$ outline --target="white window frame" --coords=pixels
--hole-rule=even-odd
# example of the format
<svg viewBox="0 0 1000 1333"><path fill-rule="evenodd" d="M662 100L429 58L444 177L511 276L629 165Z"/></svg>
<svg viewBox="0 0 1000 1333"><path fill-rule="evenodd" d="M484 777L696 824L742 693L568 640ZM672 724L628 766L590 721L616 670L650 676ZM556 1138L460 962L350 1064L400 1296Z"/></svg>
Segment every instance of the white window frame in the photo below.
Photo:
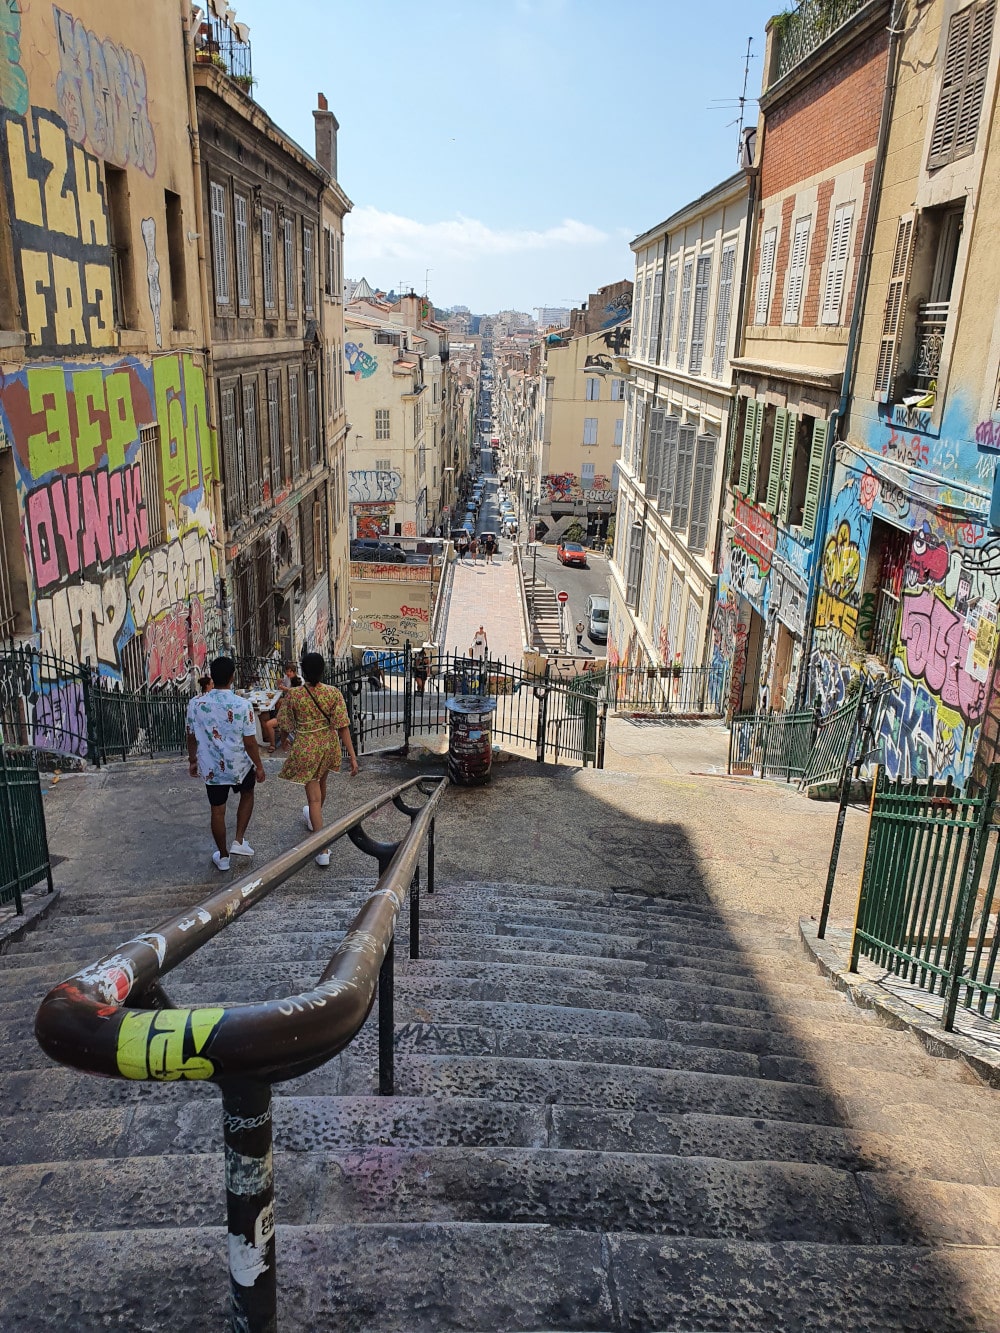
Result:
<svg viewBox="0 0 1000 1333"><path fill-rule="evenodd" d="M586 379L586 392L585 396L587 401L600 401L600 379L596 376L588 376Z"/></svg>
<svg viewBox="0 0 1000 1333"><path fill-rule="evenodd" d="M210 181L210 202L214 292L216 305L228 307L231 303L229 260L227 192L225 186L215 181Z"/></svg>
<svg viewBox="0 0 1000 1333"><path fill-rule="evenodd" d="M695 275L693 310L689 366L689 373L696 375L701 373L707 329L709 294L711 280L712 258L711 251L698 256Z"/></svg>
<svg viewBox="0 0 1000 1333"><path fill-rule="evenodd" d="M729 351L729 330L732 311L732 301L734 288L736 247L734 243L723 247L720 265L719 283L716 304L712 370L712 377L718 380L724 377Z"/></svg>
<svg viewBox="0 0 1000 1333"><path fill-rule="evenodd" d="M806 214L795 219L786 278L782 323L786 325L796 325L800 323L806 279L810 237L812 228L812 214Z"/></svg>
<svg viewBox="0 0 1000 1333"><path fill-rule="evenodd" d="M583 436L582 443L587 446L596 446L598 442L598 418L586 417L583 423Z"/></svg>
<svg viewBox="0 0 1000 1333"><path fill-rule="evenodd" d="M386 408L375 408L375 441L389 440L391 437L391 428L390 409Z"/></svg>
<svg viewBox="0 0 1000 1333"><path fill-rule="evenodd" d="M678 369L684 369L687 356L689 323L694 266L693 257L684 260L682 275L680 305L677 333L677 346L675 364Z"/></svg>
<svg viewBox="0 0 1000 1333"><path fill-rule="evenodd" d="M241 310L249 309L252 304L252 287L251 283L249 197L236 190L233 195L237 290L237 303Z"/></svg>
<svg viewBox="0 0 1000 1333"><path fill-rule="evenodd" d="M834 214L820 319L821 325L839 325L842 321L843 304L847 289L847 273L855 207L854 200L838 205Z"/></svg>
<svg viewBox="0 0 1000 1333"><path fill-rule="evenodd" d="M625 397L625 383L624 379L618 378L612 378L611 382L610 397L611 401L624 401Z"/></svg>
<svg viewBox="0 0 1000 1333"><path fill-rule="evenodd" d="M315 311L315 235L313 227L307 223L303 222L302 232L303 262L304 313L308 316L314 315Z"/></svg>

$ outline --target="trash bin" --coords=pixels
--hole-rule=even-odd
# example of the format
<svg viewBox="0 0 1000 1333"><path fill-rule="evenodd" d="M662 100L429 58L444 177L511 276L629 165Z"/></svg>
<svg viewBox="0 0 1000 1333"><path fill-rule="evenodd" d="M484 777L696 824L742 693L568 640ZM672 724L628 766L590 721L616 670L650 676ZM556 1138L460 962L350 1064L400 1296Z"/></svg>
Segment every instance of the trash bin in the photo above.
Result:
<svg viewBox="0 0 1000 1333"><path fill-rule="evenodd" d="M497 705L495 699L482 695L458 695L447 700L446 705L449 715L449 742L448 765L450 781L456 785L471 786L484 785L490 781L492 757L492 739L491 716Z"/></svg>

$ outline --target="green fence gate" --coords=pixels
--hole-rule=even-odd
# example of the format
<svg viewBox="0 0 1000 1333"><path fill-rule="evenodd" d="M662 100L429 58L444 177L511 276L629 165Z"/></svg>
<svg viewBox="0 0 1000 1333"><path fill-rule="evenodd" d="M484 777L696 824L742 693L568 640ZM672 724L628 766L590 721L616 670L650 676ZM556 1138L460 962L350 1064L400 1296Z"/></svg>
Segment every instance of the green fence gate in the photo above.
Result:
<svg viewBox="0 0 1000 1333"><path fill-rule="evenodd" d="M40 780L34 754L29 751L12 751L0 743L0 908L13 903L17 914L23 913L22 893L45 879L50 893L53 887Z"/></svg>

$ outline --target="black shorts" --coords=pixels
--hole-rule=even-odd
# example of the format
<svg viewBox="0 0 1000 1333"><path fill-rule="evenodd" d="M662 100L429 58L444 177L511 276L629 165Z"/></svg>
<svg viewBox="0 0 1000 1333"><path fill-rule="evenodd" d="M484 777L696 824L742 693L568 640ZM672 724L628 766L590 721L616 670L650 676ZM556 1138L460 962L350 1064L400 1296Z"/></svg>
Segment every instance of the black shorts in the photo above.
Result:
<svg viewBox="0 0 1000 1333"><path fill-rule="evenodd" d="M226 805L230 791L241 795L253 791L256 783L256 775L255 770L252 766L242 781L238 784L205 784L210 806Z"/></svg>

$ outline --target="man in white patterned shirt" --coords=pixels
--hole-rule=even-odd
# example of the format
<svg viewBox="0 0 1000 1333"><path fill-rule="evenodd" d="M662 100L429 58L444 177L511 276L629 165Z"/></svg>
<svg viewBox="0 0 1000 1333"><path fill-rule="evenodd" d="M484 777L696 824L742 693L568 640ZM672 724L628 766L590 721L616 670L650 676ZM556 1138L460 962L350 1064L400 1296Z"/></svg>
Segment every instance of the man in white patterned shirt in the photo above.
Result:
<svg viewBox="0 0 1000 1333"><path fill-rule="evenodd" d="M254 713L249 701L235 694L232 688L236 664L231 657L218 657L211 664L210 671L214 688L190 700L187 710L187 745L190 775L204 780L211 809L211 831L217 847L212 859L219 871L230 870L230 854L253 856L253 849L246 841L246 833L254 807L254 787L257 782L264 782L266 776L258 746ZM230 847L227 843L226 804L230 790L239 795L236 822L236 840Z"/></svg>

